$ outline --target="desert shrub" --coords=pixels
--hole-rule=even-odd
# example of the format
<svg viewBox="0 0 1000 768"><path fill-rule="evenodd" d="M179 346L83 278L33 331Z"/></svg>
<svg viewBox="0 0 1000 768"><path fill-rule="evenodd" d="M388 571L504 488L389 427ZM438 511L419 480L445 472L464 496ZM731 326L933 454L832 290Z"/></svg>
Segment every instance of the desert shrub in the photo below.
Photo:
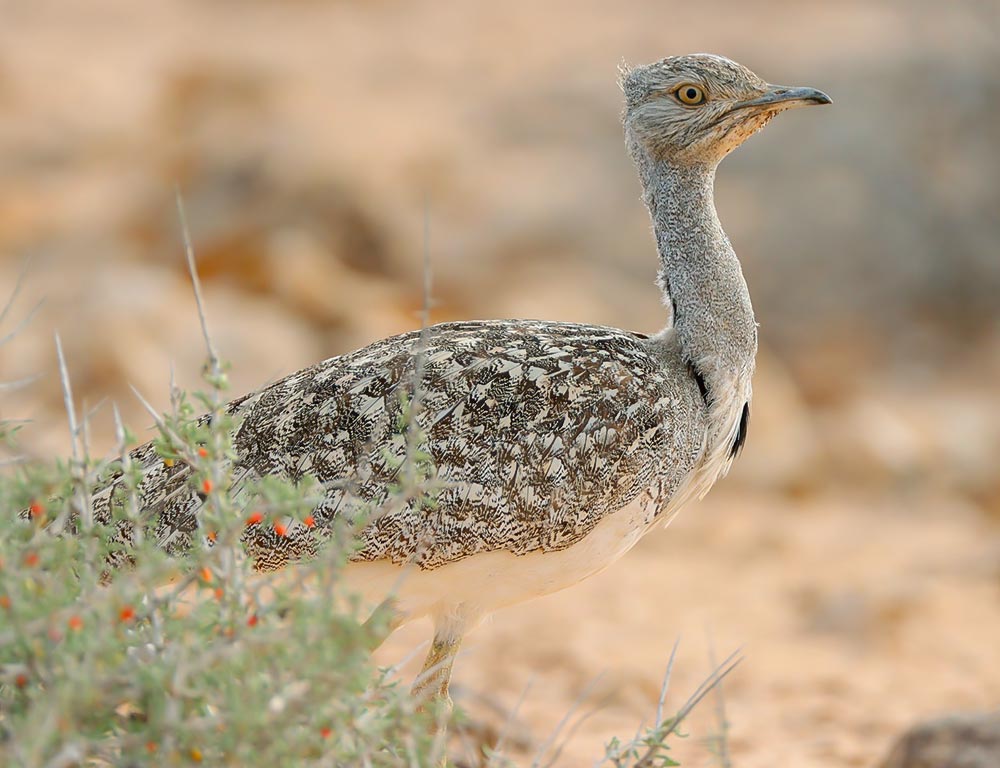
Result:
<svg viewBox="0 0 1000 768"><path fill-rule="evenodd" d="M94 462L82 446L71 461L18 466L0 479L0 745L0 764L25 766L98 764L131 765L193 764L224 765L430 765L436 762L427 716L415 710L407 691L371 663L370 650L389 629L382 621L362 622L356 602L342 592L338 578L348 550L336 538L317 558L273 579L255 573L237 543L245 525L268 525L281 514L308 518L315 489L272 479L256 493L253 513L229 493L230 418L196 419L194 402L217 412L224 380L215 376L208 394L175 397L175 411L161 420L157 451L164 461L193 461L192 480L206 496L200 519L203 533L184 556L168 556L146 535L124 545L113 535L118 523L138 515L133 494L143 471L128 454L130 436L123 430L120 459ZM89 524L83 511L91 492L123 469L127 478L108 524ZM123 545L134 567L107 572L105 563L120 556Z"/></svg>

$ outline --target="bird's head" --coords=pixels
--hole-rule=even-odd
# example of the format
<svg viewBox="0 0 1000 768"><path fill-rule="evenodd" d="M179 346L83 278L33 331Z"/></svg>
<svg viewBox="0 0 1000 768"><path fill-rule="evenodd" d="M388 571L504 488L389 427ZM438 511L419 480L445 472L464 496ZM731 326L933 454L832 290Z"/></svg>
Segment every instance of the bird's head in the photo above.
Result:
<svg viewBox="0 0 1000 768"><path fill-rule="evenodd" d="M827 95L813 88L770 85L745 67L724 57L708 54L695 54L667 58L655 63L622 70L621 85L626 98L624 122L629 141L653 158L666 160L677 165L713 165L763 127L778 113L794 107L832 103Z"/></svg>

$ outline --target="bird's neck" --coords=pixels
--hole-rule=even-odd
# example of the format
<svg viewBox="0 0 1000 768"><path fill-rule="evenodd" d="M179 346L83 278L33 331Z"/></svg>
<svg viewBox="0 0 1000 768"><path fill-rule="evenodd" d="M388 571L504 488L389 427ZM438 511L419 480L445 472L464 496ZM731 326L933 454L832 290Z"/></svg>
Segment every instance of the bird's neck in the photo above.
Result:
<svg viewBox="0 0 1000 768"><path fill-rule="evenodd" d="M705 382L709 400L729 400L732 395L748 397L757 346L757 332L750 298L739 262L718 218L714 202L715 165L679 167L634 151L644 189L644 198L651 214L661 265L659 280L665 303L673 309L673 328L685 359Z"/></svg>

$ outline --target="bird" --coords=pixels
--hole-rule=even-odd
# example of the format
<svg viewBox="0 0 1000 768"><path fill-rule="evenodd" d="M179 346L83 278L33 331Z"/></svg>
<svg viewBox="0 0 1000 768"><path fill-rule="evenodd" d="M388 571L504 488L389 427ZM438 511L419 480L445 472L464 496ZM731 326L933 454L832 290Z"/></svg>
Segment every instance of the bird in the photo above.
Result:
<svg viewBox="0 0 1000 768"><path fill-rule="evenodd" d="M390 629L425 616L433 621L433 641L411 691L418 699L450 710L449 681L462 640L485 616L500 608L566 588L609 567L655 527L667 524L687 501L703 496L729 469L747 440L758 330L741 266L716 212L713 195L716 170L721 160L783 110L832 103L819 89L770 85L745 67L720 55L692 53L620 70L624 135L652 222L660 268L657 281L669 316L662 330L650 335L610 327L544 320L493 320L444 323L397 335L314 365L231 402L234 486L267 477L317 481L321 492L307 523L289 518L281 528L247 525L241 544L259 572L274 571L315 556L338 522L350 524L357 537L343 575L349 588L391 611ZM132 458L144 470L138 494L149 533L168 552L182 552L205 533L197 520L204 501L189 463L164 460L152 443L133 449ZM94 520L108 523L123 477L117 476L93 497ZM403 493L407 471L425 491Z"/></svg>

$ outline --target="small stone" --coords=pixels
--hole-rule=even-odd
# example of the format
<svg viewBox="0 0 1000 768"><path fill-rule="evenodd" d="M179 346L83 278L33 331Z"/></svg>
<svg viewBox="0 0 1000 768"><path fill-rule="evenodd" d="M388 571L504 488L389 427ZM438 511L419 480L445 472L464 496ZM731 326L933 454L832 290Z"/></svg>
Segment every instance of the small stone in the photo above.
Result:
<svg viewBox="0 0 1000 768"><path fill-rule="evenodd" d="M913 726L899 739L886 759L880 764L880 768L995 768L1000 765L1000 711L987 713L954 714L931 720Z"/></svg>

